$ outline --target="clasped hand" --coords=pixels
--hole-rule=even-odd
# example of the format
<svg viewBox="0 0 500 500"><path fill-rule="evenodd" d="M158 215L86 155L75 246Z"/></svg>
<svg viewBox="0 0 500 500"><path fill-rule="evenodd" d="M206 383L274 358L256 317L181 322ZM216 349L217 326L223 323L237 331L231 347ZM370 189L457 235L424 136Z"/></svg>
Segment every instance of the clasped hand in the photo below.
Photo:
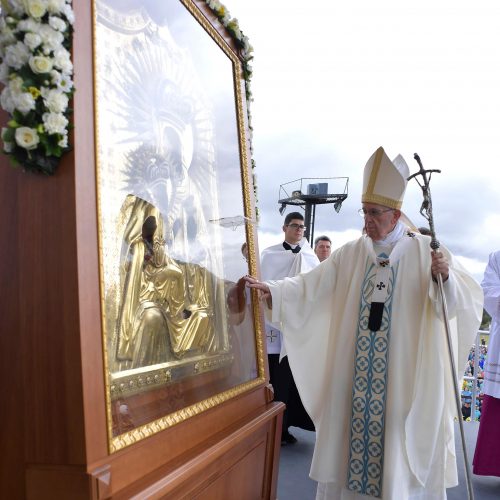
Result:
<svg viewBox="0 0 500 500"><path fill-rule="evenodd" d="M258 290L260 300L266 300L269 307L272 308L272 297L269 286L266 283L262 282L251 276L248 275L244 277L248 287Z"/></svg>
<svg viewBox="0 0 500 500"><path fill-rule="evenodd" d="M448 279L449 275L449 265L447 260L445 256L441 252L437 251L433 251L431 254L432 259L431 268L432 276L435 281L437 280L437 275L441 274L444 283Z"/></svg>

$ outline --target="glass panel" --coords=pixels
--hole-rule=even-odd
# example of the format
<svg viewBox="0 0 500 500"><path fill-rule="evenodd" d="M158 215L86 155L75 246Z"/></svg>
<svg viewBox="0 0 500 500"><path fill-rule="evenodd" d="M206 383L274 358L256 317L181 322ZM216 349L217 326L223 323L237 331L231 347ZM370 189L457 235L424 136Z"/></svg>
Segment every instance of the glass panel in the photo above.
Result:
<svg viewBox="0 0 500 500"><path fill-rule="evenodd" d="M230 397L224 392L253 381L249 387L262 382L263 373L258 374L256 348L255 324L250 298L234 286L237 279L250 271L240 247L246 242L245 208L240 157L237 96L232 68L239 62L216 43L216 32L208 33L181 2L97 0L95 32L96 97L100 250L104 329L109 395L110 434L113 439L155 421L155 426L142 428L141 438L185 418L178 411L204 402L203 409ZM112 441L112 451L137 438L129 436L127 440Z"/></svg>

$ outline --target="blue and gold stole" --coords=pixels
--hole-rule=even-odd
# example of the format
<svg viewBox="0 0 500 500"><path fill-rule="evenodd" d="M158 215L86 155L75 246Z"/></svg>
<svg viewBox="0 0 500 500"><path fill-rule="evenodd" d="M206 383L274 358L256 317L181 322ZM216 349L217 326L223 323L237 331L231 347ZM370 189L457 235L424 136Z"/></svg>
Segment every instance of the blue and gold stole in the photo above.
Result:
<svg viewBox="0 0 500 500"><path fill-rule="evenodd" d="M352 394L352 407L347 488L352 491L362 494L380 498L382 494L383 462L384 454L384 427L390 330L393 293L398 267L398 262L391 267L390 262L386 255L382 254L377 259L377 264L368 258L361 294L358 329L356 342L353 387Z"/></svg>

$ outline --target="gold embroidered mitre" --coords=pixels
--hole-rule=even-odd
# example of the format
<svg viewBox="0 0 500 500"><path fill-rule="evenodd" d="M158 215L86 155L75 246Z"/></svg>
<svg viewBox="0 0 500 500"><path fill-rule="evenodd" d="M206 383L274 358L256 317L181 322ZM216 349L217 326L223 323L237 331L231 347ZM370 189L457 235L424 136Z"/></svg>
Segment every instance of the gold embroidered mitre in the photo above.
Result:
<svg viewBox="0 0 500 500"><path fill-rule="evenodd" d="M409 174L409 169L404 159L399 154L393 162L389 158L382 147L379 147L367 162L364 171L362 202L373 203L399 210L401 208Z"/></svg>

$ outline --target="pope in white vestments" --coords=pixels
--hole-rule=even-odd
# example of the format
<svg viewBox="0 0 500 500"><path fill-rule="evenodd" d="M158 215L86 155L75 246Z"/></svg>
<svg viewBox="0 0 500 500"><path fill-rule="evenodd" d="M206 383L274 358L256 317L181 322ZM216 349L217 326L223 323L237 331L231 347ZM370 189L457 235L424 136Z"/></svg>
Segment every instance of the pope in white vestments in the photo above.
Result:
<svg viewBox="0 0 500 500"><path fill-rule="evenodd" d="M366 234L336 250L330 257L308 273L280 281L261 282L247 277L249 286L262 290L264 299L272 296L272 321L280 323L291 368L303 402L316 427L316 442L310 474L318 483L317 499L441 500L446 498L445 488L457 485L453 420L456 410L438 288L433 278L440 273L443 277L458 368L463 366L481 320L483 302L481 288L446 249L431 255L430 238L415 232L403 223L400 210L409 173L405 161L400 157L393 162L380 147L370 159L365 168L361 213L364 217Z"/></svg>

